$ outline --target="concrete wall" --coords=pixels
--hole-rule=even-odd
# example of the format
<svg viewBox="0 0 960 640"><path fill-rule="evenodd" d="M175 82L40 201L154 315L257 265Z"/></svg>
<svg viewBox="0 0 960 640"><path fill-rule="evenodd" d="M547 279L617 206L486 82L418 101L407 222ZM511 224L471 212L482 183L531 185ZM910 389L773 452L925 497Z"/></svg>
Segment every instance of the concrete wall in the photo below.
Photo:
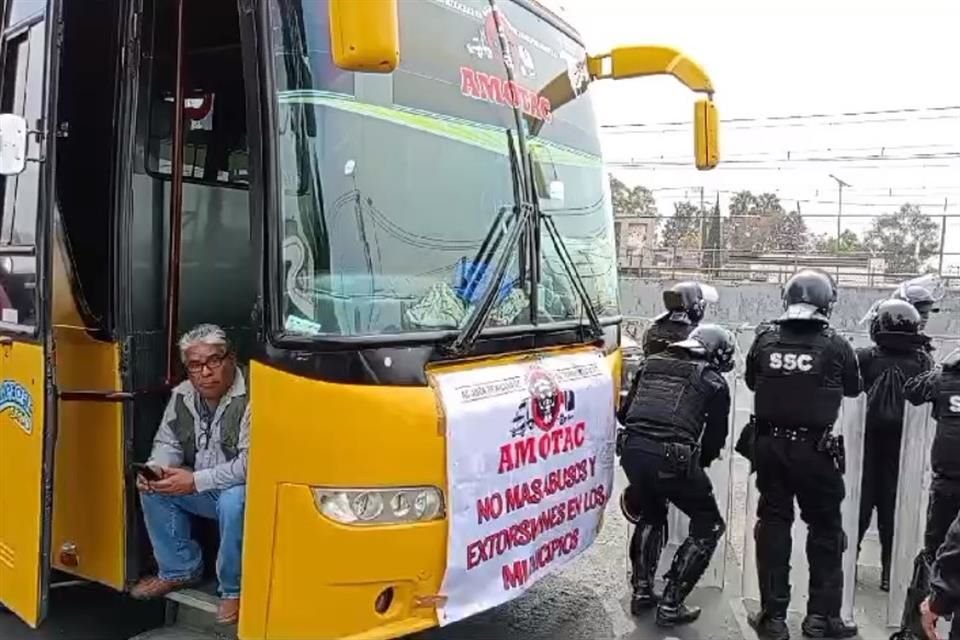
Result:
<svg viewBox="0 0 960 640"><path fill-rule="evenodd" d="M707 308L707 320L730 326L755 325L760 321L776 318L783 312L779 285L764 283L724 283L714 285L719 294L720 302ZM672 285L673 281L659 281L629 277L621 277L620 286L622 312L632 325L644 325L646 320L663 312L661 293L664 287ZM843 286L840 291L838 301L833 312L831 324L839 330L852 333L865 332L868 328L857 324L872 304L878 299L889 297L894 287L878 288ZM928 334L953 338L960 335L960 300L957 291L948 291L946 298L942 301L940 314L932 314L926 330Z"/></svg>

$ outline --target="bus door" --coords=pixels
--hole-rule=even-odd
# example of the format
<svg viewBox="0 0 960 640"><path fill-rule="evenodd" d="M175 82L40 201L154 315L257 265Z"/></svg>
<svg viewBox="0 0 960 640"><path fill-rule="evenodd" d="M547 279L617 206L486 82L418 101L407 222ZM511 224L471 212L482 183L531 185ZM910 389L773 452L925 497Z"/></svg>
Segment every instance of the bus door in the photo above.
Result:
<svg viewBox="0 0 960 640"><path fill-rule="evenodd" d="M57 25L58 0L8 0L0 11L0 151L0 274L0 602L33 627L39 625L46 613L50 558L53 458L56 430L56 411L51 318L50 259L53 205L51 140L48 104L53 104L52 93L57 47L49 25Z"/></svg>

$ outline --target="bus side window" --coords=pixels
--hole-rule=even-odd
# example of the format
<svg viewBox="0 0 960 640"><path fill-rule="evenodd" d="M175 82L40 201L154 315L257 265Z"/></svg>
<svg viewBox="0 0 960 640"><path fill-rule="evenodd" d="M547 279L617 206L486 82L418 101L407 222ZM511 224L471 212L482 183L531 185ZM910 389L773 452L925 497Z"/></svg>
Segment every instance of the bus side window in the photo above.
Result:
<svg viewBox="0 0 960 640"><path fill-rule="evenodd" d="M9 15L6 24L12 26L16 25L43 13L46 7L46 0L12 0L9 9ZM0 6L0 17L2 15L2 6ZM0 1L0 5L4 3Z"/></svg>
<svg viewBox="0 0 960 640"><path fill-rule="evenodd" d="M33 331L36 321L36 229L41 165L34 160L39 156L36 136L31 136L29 140L27 166L21 175L0 178L0 191L2 195L2 212L0 216L0 328ZM19 35L5 40L2 63L2 88L0 92L0 112L23 115L30 126L34 126L43 115L44 27L41 21Z"/></svg>

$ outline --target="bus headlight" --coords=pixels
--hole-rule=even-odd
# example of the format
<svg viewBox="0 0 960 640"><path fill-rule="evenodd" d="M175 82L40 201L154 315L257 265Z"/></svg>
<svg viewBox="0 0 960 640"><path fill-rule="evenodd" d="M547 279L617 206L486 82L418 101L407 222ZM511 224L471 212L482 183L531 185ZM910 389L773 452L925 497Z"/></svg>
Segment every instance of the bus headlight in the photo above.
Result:
<svg viewBox="0 0 960 640"><path fill-rule="evenodd" d="M422 487L371 489L348 489L312 488L316 508L326 517L338 523L356 525L380 525L404 523L423 522L442 518L444 514L443 494L437 487Z"/></svg>

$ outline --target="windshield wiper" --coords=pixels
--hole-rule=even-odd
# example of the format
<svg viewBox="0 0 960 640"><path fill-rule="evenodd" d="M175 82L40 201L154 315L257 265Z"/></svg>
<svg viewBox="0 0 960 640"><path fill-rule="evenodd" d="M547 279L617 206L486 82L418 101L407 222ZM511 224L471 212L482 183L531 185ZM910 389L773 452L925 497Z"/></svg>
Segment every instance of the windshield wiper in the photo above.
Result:
<svg viewBox="0 0 960 640"><path fill-rule="evenodd" d="M562 237L556 227L552 215L544 213L538 209L537 214L547 231L556 250L561 263L567 275L570 279L578 296L589 321L592 337L597 339L603 336L603 329L598 316L581 277Z"/></svg>
<svg viewBox="0 0 960 640"><path fill-rule="evenodd" d="M502 248L500 257L493 272L474 309L448 350L452 355L463 355L471 350L489 318L500 291L510 261L519 246L523 230L527 228L534 212L534 207L523 203L522 196L523 175L520 168L512 131L507 130L508 147L515 202L513 208L504 208L500 210L471 267L471 276L465 288L469 300L473 292L483 281L489 267L488 261L492 259L498 248ZM504 217L509 210L513 214L504 222Z"/></svg>

